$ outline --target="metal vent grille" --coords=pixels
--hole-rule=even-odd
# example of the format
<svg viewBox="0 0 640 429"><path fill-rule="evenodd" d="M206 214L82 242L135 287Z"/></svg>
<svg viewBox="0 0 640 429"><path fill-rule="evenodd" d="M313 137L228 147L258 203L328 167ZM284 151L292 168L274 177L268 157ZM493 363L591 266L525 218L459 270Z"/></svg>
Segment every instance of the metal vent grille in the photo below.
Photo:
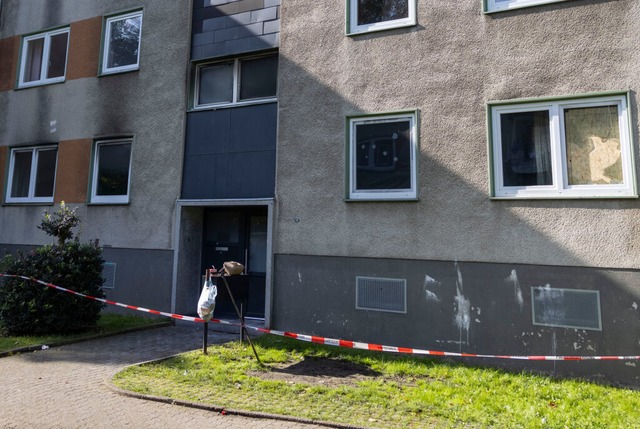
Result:
<svg viewBox="0 0 640 429"><path fill-rule="evenodd" d="M356 277L356 309L382 311L387 312L406 313L406 279L400 279L378 278L366 277Z"/></svg>
<svg viewBox="0 0 640 429"><path fill-rule="evenodd" d="M532 301L533 324L536 325L571 328L602 331L600 300L599 291L570 289L561 289L546 287L531 287Z"/></svg>
<svg viewBox="0 0 640 429"><path fill-rule="evenodd" d="M115 285L116 263L112 262L105 262L103 267L102 276L104 278L104 282L102 288L105 289L115 289Z"/></svg>

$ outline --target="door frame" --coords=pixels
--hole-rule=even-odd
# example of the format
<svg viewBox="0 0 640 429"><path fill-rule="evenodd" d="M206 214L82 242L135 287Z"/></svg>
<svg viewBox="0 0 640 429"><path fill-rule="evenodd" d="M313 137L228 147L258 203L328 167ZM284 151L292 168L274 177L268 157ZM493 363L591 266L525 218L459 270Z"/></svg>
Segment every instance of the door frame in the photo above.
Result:
<svg viewBox="0 0 640 429"><path fill-rule="evenodd" d="M184 251L181 247L182 214L183 208L188 207L215 208L234 207L263 206L267 206L267 238L266 261L265 290L265 327L270 328L272 317L271 311L272 307L273 271L273 242L274 220L274 198L266 199L249 199L227 200L176 200L175 219L172 237L172 246L174 250L173 272L171 298L171 311L175 313L177 300L177 293L179 286L179 276L178 269L182 255Z"/></svg>

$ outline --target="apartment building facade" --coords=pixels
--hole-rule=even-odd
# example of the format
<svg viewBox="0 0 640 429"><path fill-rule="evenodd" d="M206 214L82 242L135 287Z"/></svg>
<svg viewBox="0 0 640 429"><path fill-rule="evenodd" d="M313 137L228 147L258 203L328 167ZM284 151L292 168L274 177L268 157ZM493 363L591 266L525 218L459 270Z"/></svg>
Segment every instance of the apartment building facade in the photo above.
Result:
<svg viewBox="0 0 640 429"><path fill-rule="evenodd" d="M638 355L640 351L638 212L637 186L638 88L637 32L632 28L640 15L640 6L634 1L589 1L496 0L453 2L398 0L384 2L346 0L346 10L329 2L290 0L282 4L278 146L276 194L278 212L274 237L273 325L278 329L401 347L503 355ZM523 368L638 384L636 362L525 362L514 360L488 360L480 363L519 369Z"/></svg>
<svg viewBox="0 0 640 429"><path fill-rule="evenodd" d="M169 311L173 273L173 225L176 203L179 196L184 142L184 112L190 40L190 8L181 2L120 0L103 2L33 0L28 2L4 0L0 17L0 178L2 184L2 206L0 210L0 249L9 252L49 243L52 239L36 228L45 210L52 211L62 201L76 209L83 222L78 234L81 240L99 239L104 249L107 298Z"/></svg>

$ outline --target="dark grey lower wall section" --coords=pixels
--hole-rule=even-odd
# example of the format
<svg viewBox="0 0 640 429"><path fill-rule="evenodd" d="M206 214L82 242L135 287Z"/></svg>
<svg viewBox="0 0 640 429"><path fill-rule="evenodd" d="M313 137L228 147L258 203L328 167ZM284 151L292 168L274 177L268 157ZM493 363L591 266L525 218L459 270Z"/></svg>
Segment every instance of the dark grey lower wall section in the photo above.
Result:
<svg viewBox="0 0 640 429"><path fill-rule="evenodd" d="M107 299L123 303L167 312L171 312L171 301L173 250L168 250L103 248L103 257L106 262L115 263L115 275L112 289L105 289ZM27 252L36 246L0 244L0 256L20 250ZM110 305L103 310L111 313L127 314L150 317L150 314Z"/></svg>
<svg viewBox="0 0 640 429"><path fill-rule="evenodd" d="M107 299L123 303L166 312L171 312L171 296L173 268L173 250L165 250L133 249L103 248L103 256L105 261L115 263L115 280L113 289L105 289ZM142 316L149 316L148 313L126 309L114 306L108 306L105 311Z"/></svg>
<svg viewBox="0 0 640 429"><path fill-rule="evenodd" d="M640 272L633 270L503 264L289 255L276 254L274 260L273 327L279 330L387 345L478 354L539 356L546 355L595 356L600 355L640 355ZM559 376L583 377L604 382L640 386L639 361L530 361L487 359L465 359L473 365L487 365L512 370L531 370ZM393 308L394 312L365 309L364 308Z"/></svg>

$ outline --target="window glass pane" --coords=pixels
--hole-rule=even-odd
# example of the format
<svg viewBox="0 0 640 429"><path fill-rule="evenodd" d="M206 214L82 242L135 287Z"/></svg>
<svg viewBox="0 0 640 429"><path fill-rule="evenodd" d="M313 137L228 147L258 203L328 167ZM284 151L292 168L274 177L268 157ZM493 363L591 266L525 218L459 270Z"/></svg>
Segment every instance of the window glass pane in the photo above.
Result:
<svg viewBox="0 0 640 429"><path fill-rule="evenodd" d="M549 111L541 111L501 114L500 119L504 186L521 186L552 185L552 176L550 142L550 130Z"/></svg>
<svg viewBox="0 0 640 429"><path fill-rule="evenodd" d="M233 63L225 63L201 68L199 72L199 85L198 104L207 104L229 102L233 102Z"/></svg>
<svg viewBox="0 0 640 429"><path fill-rule="evenodd" d="M408 0L358 0L357 21L358 25L363 25L406 18L408 18L409 14Z"/></svg>
<svg viewBox="0 0 640 429"><path fill-rule="evenodd" d="M241 72L240 95L240 100L270 97L276 97L277 81L277 74L278 60L277 56L271 56L260 58L241 61Z"/></svg>
<svg viewBox="0 0 640 429"><path fill-rule="evenodd" d="M407 120L356 124L355 150L356 166L356 190L398 190L411 188L411 123Z"/></svg>
<svg viewBox="0 0 640 429"><path fill-rule="evenodd" d="M11 193L11 197L18 198L25 198L29 196L29 185L31 172L32 156L32 151L25 152L14 152L14 160Z"/></svg>
<svg viewBox="0 0 640 429"><path fill-rule="evenodd" d="M622 162L618 118L618 109L617 105L605 106L565 109L564 114L566 145L568 181L570 185L599 184L623 184Z"/></svg>
<svg viewBox="0 0 640 429"><path fill-rule="evenodd" d="M114 68L138 64L138 55L142 16L136 16L109 22L109 26L110 34L108 44L107 63L106 68Z"/></svg>
<svg viewBox="0 0 640 429"><path fill-rule="evenodd" d="M23 81L26 82L36 81L41 79L41 75L42 59L44 43L44 38L38 38L27 42L27 51L23 74Z"/></svg>
<svg viewBox="0 0 640 429"><path fill-rule="evenodd" d="M35 191L35 197L53 197L55 177L57 153L57 149L47 149L45 150L41 150L37 152L36 176Z"/></svg>
<svg viewBox="0 0 640 429"><path fill-rule="evenodd" d="M96 195L103 196L128 195L128 185L131 143L124 143L122 144L106 144L98 146L98 172L96 188Z"/></svg>
<svg viewBox="0 0 640 429"><path fill-rule="evenodd" d="M66 60L67 54L67 45L69 33L65 32L66 33L57 34L51 37L50 42L50 49L48 69L47 74L47 78L61 77L65 75Z"/></svg>

